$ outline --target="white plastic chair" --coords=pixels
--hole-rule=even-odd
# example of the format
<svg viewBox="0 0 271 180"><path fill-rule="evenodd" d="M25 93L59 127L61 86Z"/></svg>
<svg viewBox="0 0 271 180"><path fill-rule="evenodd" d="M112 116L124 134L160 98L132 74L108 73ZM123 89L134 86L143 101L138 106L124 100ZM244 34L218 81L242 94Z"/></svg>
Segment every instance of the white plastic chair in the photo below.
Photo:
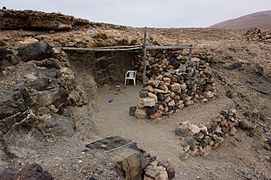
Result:
<svg viewBox="0 0 271 180"><path fill-rule="evenodd" d="M127 80L133 80L134 84L135 87L136 85L136 71L132 70L128 70L125 75L125 84L126 86Z"/></svg>

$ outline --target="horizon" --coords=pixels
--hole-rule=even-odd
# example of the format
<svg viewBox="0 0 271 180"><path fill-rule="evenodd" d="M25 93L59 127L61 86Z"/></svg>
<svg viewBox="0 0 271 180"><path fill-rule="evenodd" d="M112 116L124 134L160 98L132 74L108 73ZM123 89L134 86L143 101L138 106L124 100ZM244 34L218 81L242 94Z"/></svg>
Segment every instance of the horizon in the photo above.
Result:
<svg viewBox="0 0 271 180"><path fill-rule="evenodd" d="M141 0L134 2L121 0L117 0L113 2L109 0L102 0L98 2L94 1L90 2L86 0L72 0L68 2L63 0L58 0L53 2L49 2L44 0L27 0L22 2L20 1L2 0L1 7L5 6L7 9L22 10L34 10L46 12L59 12L66 15L70 15L79 18L87 19L92 22L98 22L105 23L128 26L137 27L166 28L204 28L228 20L263 11L267 11L271 9L271 0L261 0L256 2L251 0L230 0L226 2L214 0L211 0L207 2L203 2L202 0L194 0L187 2L178 2L177 0L173 0L165 2L161 1L149 0L145 1ZM245 3L247 7L239 8L238 4L240 4Z"/></svg>

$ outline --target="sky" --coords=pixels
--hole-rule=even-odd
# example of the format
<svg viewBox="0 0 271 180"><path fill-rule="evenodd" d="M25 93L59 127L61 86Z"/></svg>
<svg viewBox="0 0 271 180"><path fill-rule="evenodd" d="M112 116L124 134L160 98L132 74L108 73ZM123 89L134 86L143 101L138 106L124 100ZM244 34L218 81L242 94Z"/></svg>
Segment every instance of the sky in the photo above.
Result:
<svg viewBox="0 0 271 180"><path fill-rule="evenodd" d="M61 13L87 19L91 21L108 23L131 26L142 27L207 27L216 23L226 20L239 17L243 15L260 11L271 10L271 0L0 0L0 7L6 6L9 9L27 9L38 10L48 12L61 12Z"/></svg>

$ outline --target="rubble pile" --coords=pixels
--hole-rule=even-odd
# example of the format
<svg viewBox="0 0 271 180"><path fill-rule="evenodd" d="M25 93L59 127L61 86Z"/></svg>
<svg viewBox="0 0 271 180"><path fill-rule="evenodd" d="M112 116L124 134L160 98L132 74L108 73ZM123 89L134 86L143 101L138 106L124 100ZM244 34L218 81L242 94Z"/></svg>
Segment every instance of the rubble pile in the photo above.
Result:
<svg viewBox="0 0 271 180"><path fill-rule="evenodd" d="M141 99L139 103L135 106L130 108L130 115L135 116L138 118L149 118L154 119L164 115L172 114L178 110L193 104L198 101L206 102L210 99L215 97L216 93L216 90L214 86L214 79L210 70L209 64L204 61L197 58L192 58L192 60L187 60L178 52L162 51L164 52L154 53L148 57L147 76L148 80L139 95ZM138 78L141 79L142 73L142 68L139 68L138 73ZM142 67L140 65L134 67Z"/></svg>
<svg viewBox="0 0 271 180"><path fill-rule="evenodd" d="M239 126L239 123L242 124L238 119L237 112L235 109L229 109L227 110L222 110L219 116L213 119L210 124L204 125L200 124L199 126L191 123L187 121L182 122L174 131L176 135L181 137L182 145L181 159L185 159L190 155L198 155L205 156L210 153L212 149L216 148L224 143L225 138L229 136L234 136L237 132L237 126Z"/></svg>
<svg viewBox="0 0 271 180"><path fill-rule="evenodd" d="M271 32L268 30L266 30L258 28L253 28L249 30L244 34L244 35L248 41L253 41L262 42L271 43Z"/></svg>

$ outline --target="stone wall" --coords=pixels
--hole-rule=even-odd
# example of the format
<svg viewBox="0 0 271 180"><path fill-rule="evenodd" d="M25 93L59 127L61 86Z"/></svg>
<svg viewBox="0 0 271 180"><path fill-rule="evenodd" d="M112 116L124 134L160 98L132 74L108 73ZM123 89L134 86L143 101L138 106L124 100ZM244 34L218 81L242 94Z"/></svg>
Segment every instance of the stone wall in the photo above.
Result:
<svg viewBox="0 0 271 180"><path fill-rule="evenodd" d="M129 69L133 69L132 64L134 57L135 53L125 52L98 52L90 51L70 50L66 50L70 60L71 65L76 73L82 73L80 72L89 73L94 76L95 80L99 85L111 83L124 83L124 78L125 72Z"/></svg>
<svg viewBox="0 0 271 180"><path fill-rule="evenodd" d="M164 115L172 114L178 110L195 103L199 101L207 102L209 99L214 98L215 94L214 79L208 63L197 58L192 58L192 60L187 60L182 51L153 51L148 55L147 62L147 70L146 75L148 80L140 93L140 102L135 106L130 108L130 114L139 118L144 118L146 117L154 119ZM139 79L142 74L142 62L137 60L134 64L138 69Z"/></svg>

